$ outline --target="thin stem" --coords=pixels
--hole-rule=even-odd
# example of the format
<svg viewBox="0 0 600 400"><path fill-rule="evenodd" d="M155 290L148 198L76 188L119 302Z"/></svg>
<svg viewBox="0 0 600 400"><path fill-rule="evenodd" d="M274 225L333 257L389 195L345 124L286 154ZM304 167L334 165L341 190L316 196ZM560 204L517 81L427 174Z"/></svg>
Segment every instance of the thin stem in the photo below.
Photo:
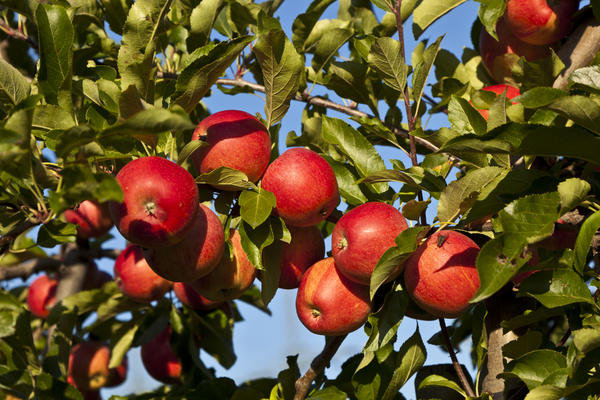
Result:
<svg viewBox="0 0 600 400"><path fill-rule="evenodd" d="M12 28L4 19L0 19L0 30L4 31L7 35L15 39L21 40L27 42L33 49L38 50L39 46L36 40L28 36L20 30Z"/></svg>
<svg viewBox="0 0 600 400"><path fill-rule="evenodd" d="M442 334L447 350L449 353L454 368L460 381L461 385L469 397L475 397L475 394L469 382L466 377L462 368L458 361L452 345L450 339L445 322L443 318L439 318L439 322Z"/></svg>

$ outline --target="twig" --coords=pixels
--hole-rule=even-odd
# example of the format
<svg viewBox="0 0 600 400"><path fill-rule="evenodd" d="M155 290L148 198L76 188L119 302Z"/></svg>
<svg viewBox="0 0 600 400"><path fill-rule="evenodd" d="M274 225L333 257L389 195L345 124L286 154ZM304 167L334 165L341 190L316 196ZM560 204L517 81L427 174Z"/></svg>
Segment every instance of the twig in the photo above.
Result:
<svg viewBox="0 0 600 400"><path fill-rule="evenodd" d="M0 18L0 29L6 33L9 36L15 39L21 40L27 42L33 49L38 50L39 46L36 40L24 34L24 33L17 29L12 28L11 26L6 23L6 21Z"/></svg>
<svg viewBox="0 0 600 400"><path fill-rule="evenodd" d="M460 381L462 387L465 391L469 397L475 397L475 394L472 388L463 371L462 367L458 361L452 345L450 339L445 322L443 318L439 318L439 322L442 334L447 350L448 351L454 368Z"/></svg>
<svg viewBox="0 0 600 400"><path fill-rule="evenodd" d="M18 278L25 279L34 274L41 271L57 271L62 264L60 260L56 257L46 257L42 258L34 259L12 266L7 266L0 269L0 281Z"/></svg>
<svg viewBox="0 0 600 400"><path fill-rule="evenodd" d="M333 337L327 342L323 350L311 363L310 367L305 374L296 381L295 384L296 393L293 400L304 400L314 379L328 366L332 357L337 351L347 335L342 335Z"/></svg>

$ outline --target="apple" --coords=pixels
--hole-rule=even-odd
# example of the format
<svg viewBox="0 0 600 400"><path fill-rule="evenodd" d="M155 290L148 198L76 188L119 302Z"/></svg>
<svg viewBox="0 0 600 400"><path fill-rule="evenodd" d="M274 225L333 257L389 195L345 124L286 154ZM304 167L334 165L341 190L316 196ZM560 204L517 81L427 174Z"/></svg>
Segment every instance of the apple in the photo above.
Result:
<svg viewBox="0 0 600 400"><path fill-rule="evenodd" d="M144 257L142 247L130 243L115 260L114 269L115 280L119 288L125 295L138 302L149 302L160 299L170 290L172 283L156 274L149 266Z"/></svg>
<svg viewBox="0 0 600 400"><path fill-rule="evenodd" d="M495 85L489 86L483 88L482 90L492 92L500 96L502 93L506 93L506 99L512 99L520 95L519 89L511 85L503 84L499 84ZM485 109L478 109L479 112L485 119L487 121L489 117L489 110ZM516 102L512 102L512 104L516 104Z"/></svg>
<svg viewBox="0 0 600 400"><path fill-rule="evenodd" d="M496 29L499 40L495 39L482 27L479 40L479 47L484 67L492 78L497 82L502 83L505 79L512 77L512 69L520 56L524 57L527 61L532 61L547 57L551 54L549 46L540 46L527 43L520 40L511 33L502 18L497 22Z"/></svg>
<svg viewBox="0 0 600 400"><path fill-rule="evenodd" d="M409 297L409 299L405 313L405 316L413 319L426 321L430 321L438 319L438 318L427 312L421 308Z"/></svg>
<svg viewBox="0 0 600 400"><path fill-rule="evenodd" d="M223 253L225 243L224 238L223 227L217 215L211 209L200 203L199 209L194 218L194 222L190 230L184 239L168 247L164 247L144 249L144 254L149 265L160 276L168 280L176 282L189 282L205 276L212 271L220 260Z"/></svg>
<svg viewBox="0 0 600 400"><path fill-rule="evenodd" d="M476 267L476 259L480 249L475 242L466 236L456 231L443 230L432 234L409 258L405 264L404 279L407 292L419 307L433 315L440 318L454 318L460 315L469 305L470 300L478 290L480 285L478 273Z"/></svg>
<svg viewBox="0 0 600 400"><path fill-rule="evenodd" d="M317 262L306 270L301 280L296 299L296 311L300 320L307 329L316 334L335 336L345 334L355 330L362 326L366 321L371 309L369 293L369 287L352 282L339 272L332 257Z"/></svg>
<svg viewBox="0 0 600 400"><path fill-rule="evenodd" d="M511 280L516 287L524 280L531 275L539 271L540 270L529 270L527 271L523 271L518 273L511 278ZM532 254L527 264L531 267L535 267L539 264L540 258L539 260L539 255L537 247L529 247L528 251Z"/></svg>
<svg viewBox="0 0 600 400"><path fill-rule="evenodd" d="M119 171L116 177L123 191L124 199L122 203L110 202L110 213L115 224L120 233L129 241L145 247L153 247L168 246L181 240L191 227L198 209L199 195L195 180L189 172L175 163L163 158L151 156L139 158L128 163Z"/></svg>
<svg viewBox="0 0 600 400"><path fill-rule="evenodd" d="M538 246L546 249L555 251L574 248L579 231L576 225L566 223L561 218L554 224L554 231L552 235L538 243Z"/></svg>
<svg viewBox="0 0 600 400"><path fill-rule="evenodd" d="M508 27L514 35L522 41L536 45L545 45L553 43L564 37L568 33L572 15L577 11L579 4L579 0L508 0L506 4L506 10L503 17Z"/></svg>
<svg viewBox="0 0 600 400"><path fill-rule="evenodd" d="M277 202L276 213L285 221L287 225L304 227L316 225L327 218L339 203L340 199L335 173L332 168L323 157L313 151L303 148L294 148L286 151L269 165L262 179L262 188L274 193Z"/></svg>
<svg viewBox="0 0 600 400"><path fill-rule="evenodd" d="M375 267L382 255L390 248L396 245L395 240L399 233L408 228L408 223L402 214L393 206L380 202L368 202L354 208L343 215L334 227L332 235L332 254L339 271L349 279L357 283L368 286ZM392 275L392 279L401 273L401 263Z"/></svg>
<svg viewBox="0 0 600 400"><path fill-rule="evenodd" d="M93 341L79 343L72 347L69 357L68 371L68 375L74 386L83 391L91 391L96 390L102 387L107 383L110 373L108 366L110 358L110 348L101 342Z"/></svg>
<svg viewBox="0 0 600 400"><path fill-rule="evenodd" d="M323 258L325 253L325 244L320 230L316 227L295 227L288 227L292 238L289 244L283 243L281 256L279 288L286 289L293 289L298 288L303 273L312 265Z"/></svg>
<svg viewBox="0 0 600 400"><path fill-rule="evenodd" d="M181 382L182 367L181 362L173 350L170 343L171 331L171 327L167 326L164 330L159 333L155 338L141 346L141 354L142 362L147 372L155 379L166 384L175 384Z"/></svg>
<svg viewBox="0 0 600 400"><path fill-rule="evenodd" d="M104 387L115 387L121 385L126 380L128 369L128 363L127 356L126 354L120 365L114 368L109 368L109 376L107 381Z"/></svg>
<svg viewBox="0 0 600 400"><path fill-rule="evenodd" d="M88 265L88 269L86 273L86 276L84 281L83 290L90 290L97 289L101 288L104 284L113 280L111 275L105 271L99 269L94 261L90 260Z"/></svg>
<svg viewBox="0 0 600 400"><path fill-rule="evenodd" d="M55 304L55 296L58 283L57 279L55 279L47 275L41 275L32 282L27 293L27 303L30 310L34 315L40 318L45 318L49 315L50 309Z"/></svg>
<svg viewBox="0 0 600 400"><path fill-rule="evenodd" d="M199 294L211 300L219 302L227 301L235 299L241 296L252 284L256 276L256 270L249 260L242 247L240 233L236 230L230 230L230 239L233 250L233 258L230 258L229 252L225 252L215 269L210 273L204 277L189 283Z"/></svg>
<svg viewBox="0 0 600 400"><path fill-rule="evenodd" d="M113 226L113 222L111 218L108 203L101 203L91 200L85 200L78 205L75 209L69 209L64 212L64 216L67 222L77 225L77 232L80 237L85 238L93 238L100 237L108 233Z"/></svg>
<svg viewBox="0 0 600 400"><path fill-rule="evenodd" d="M209 145L202 147L193 153L191 159L196 169L201 173L207 173L220 167L226 167L238 170L246 174L250 181L257 182L265 171L269 162L271 153L271 141L269 133L265 126L256 118L250 114L240 110L224 110L211 115L201 121L193 133L192 140L197 140L201 135ZM222 189L227 190L226 186Z"/></svg>
<svg viewBox="0 0 600 400"><path fill-rule="evenodd" d="M222 302L214 301L208 299L200 295L190 284L183 282L174 282L173 286L173 290L176 296L182 303L191 308L195 310L205 311L209 311L218 308L223 304Z"/></svg>

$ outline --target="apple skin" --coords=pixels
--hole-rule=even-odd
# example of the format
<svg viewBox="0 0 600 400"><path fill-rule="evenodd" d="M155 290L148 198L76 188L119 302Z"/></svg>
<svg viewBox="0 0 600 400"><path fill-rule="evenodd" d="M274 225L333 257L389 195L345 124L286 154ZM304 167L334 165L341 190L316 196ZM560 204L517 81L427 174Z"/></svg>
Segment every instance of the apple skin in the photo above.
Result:
<svg viewBox="0 0 600 400"><path fill-rule="evenodd" d="M335 336L351 332L361 327L365 322L371 310L369 294L369 287L357 284L344 277L337 269L333 258L329 257L314 264L304 273L296 296L296 309L299 319L308 330L316 334Z"/></svg>
<svg viewBox="0 0 600 400"><path fill-rule="evenodd" d="M130 242L146 247L155 247L168 246L183 239L191 227L198 209L199 195L195 180L189 172L175 163L163 158L154 156L139 158L128 163L119 172L116 177L123 191L124 197L123 203L110 202L110 214L119 232Z"/></svg>
<svg viewBox="0 0 600 400"><path fill-rule="evenodd" d="M269 165L262 179L262 188L274 193L277 202L276 213L285 221L288 226L297 226L302 227L313 226L326 219L337 206L340 200L337 182L334 171L324 158L312 151L304 148L294 148L286 151Z"/></svg>
<svg viewBox="0 0 600 400"><path fill-rule="evenodd" d="M171 347L170 341L171 333L171 327L167 326L164 330L159 333L155 338L141 346L141 354L142 362L148 374L158 381L167 384L175 384L181 382L182 367L181 362Z"/></svg>
<svg viewBox="0 0 600 400"><path fill-rule="evenodd" d="M489 86L483 88L482 90L489 91L494 93L500 95L506 91L506 99L512 99L520 95L519 89L513 86L505 84L499 84L495 85ZM479 113L484 117L486 121L489 119L489 110L485 109L478 109ZM516 104L514 101L512 104Z"/></svg>
<svg viewBox="0 0 600 400"><path fill-rule="evenodd" d="M295 227L288 227L292 238L289 244L283 242L280 268L281 270L279 283L278 287L284 289L293 289L298 288L303 273L312 265L323 258L325 253L325 244L320 230L316 227Z"/></svg>
<svg viewBox="0 0 600 400"><path fill-rule="evenodd" d="M540 46L527 43L520 40L509 31L503 19L500 19L496 25L496 29L499 40L494 39L483 27L481 31L479 41L479 47L483 65L491 77L497 82L502 83L505 79L512 77L512 69L518 59L510 55L522 56L529 61L533 61L547 57L551 54L549 46Z"/></svg>
<svg viewBox="0 0 600 400"><path fill-rule="evenodd" d="M40 318L45 318L49 315L50 309L55 304L55 297L58 281L55 279L47 275L41 275L32 282L27 293L27 303L30 310L34 315Z"/></svg>
<svg viewBox="0 0 600 400"><path fill-rule="evenodd" d="M390 248L396 245L395 240L398 235L408 227L408 223L402 214L393 206L380 202L368 202L354 208L343 215L334 227L332 235L332 254L339 271L349 279L357 283L368 286L375 267L381 256ZM392 279L401 273L401 263L392 275Z"/></svg>
<svg viewBox="0 0 600 400"><path fill-rule="evenodd" d="M115 387L120 385L125 382L127 377L128 367L128 360L126 354L120 365L114 368L109 368L109 376L107 382L103 387Z"/></svg>
<svg viewBox="0 0 600 400"><path fill-rule="evenodd" d="M411 256L405 263L404 279L407 292L420 308L439 318L454 318L458 316L469 306L469 302L481 285L475 263L480 249L475 242L459 232L444 230L431 235Z"/></svg>
<svg viewBox="0 0 600 400"><path fill-rule="evenodd" d="M156 273L165 279L175 282L187 282L195 280L207 275L215 268L222 256L225 244L224 239L223 227L217 215L211 209L200 203L199 209L194 218L194 222L189 232L183 240L168 247L144 249L144 254L147 262Z"/></svg>
<svg viewBox="0 0 600 400"><path fill-rule="evenodd" d="M571 18L579 7L579 0L509 0L506 5L506 10L504 16L507 25L513 34L522 41L536 45L545 45L553 43L564 37L568 32Z"/></svg>
<svg viewBox="0 0 600 400"><path fill-rule="evenodd" d="M230 230L230 239L233 249L233 259L230 259L229 252L225 252L215 269L207 275L199 279L188 283L202 296L213 301L221 302L233 300L239 297L249 288L250 288L256 277L256 270L247 257L242 247L240 233L236 230Z"/></svg>
<svg viewBox="0 0 600 400"><path fill-rule="evenodd" d="M110 215L109 203L100 203L90 200L85 200L78 205L75 209L69 209L64 212L64 216L68 223L77 224L77 232L80 237L85 238L95 238L100 237L108 233L113 226L113 222Z"/></svg>
<svg viewBox="0 0 600 400"><path fill-rule="evenodd" d="M110 358L110 351L109 347L102 343L94 341L88 342L81 342L72 347L69 357L68 375L73 385L82 391L91 391L99 389L107 383L110 373L108 366Z"/></svg>
<svg viewBox="0 0 600 400"><path fill-rule="evenodd" d="M191 308L195 310L204 311L209 311L220 307L224 303L210 300L200 295L190 284L183 282L175 282L173 285L173 290L176 296L182 303Z"/></svg>
<svg viewBox="0 0 600 400"><path fill-rule="evenodd" d="M125 295L138 302L149 302L160 299L170 290L172 283L156 274L150 267L144 257L142 247L130 243L121 253L115 261L114 268L114 272L115 280L119 288Z"/></svg>
<svg viewBox="0 0 600 400"><path fill-rule="evenodd" d="M193 153L191 159L196 169L201 173L207 173L220 167L228 167L245 173L250 181L257 182L263 174L269 162L271 153L271 140L267 129L258 119L246 112L237 110L224 110L211 115L200 122L193 133L192 140L196 140L203 135L208 145L201 148Z"/></svg>

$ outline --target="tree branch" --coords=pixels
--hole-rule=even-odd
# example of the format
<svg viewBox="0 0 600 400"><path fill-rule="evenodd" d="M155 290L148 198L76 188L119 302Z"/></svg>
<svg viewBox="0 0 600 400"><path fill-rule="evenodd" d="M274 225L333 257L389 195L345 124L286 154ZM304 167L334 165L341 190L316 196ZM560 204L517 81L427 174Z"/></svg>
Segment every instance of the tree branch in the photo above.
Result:
<svg viewBox="0 0 600 400"><path fill-rule="evenodd" d="M22 31L13 28L9 25L4 20L0 18L0 29L5 32L9 36L18 40L24 41L30 45L33 49L38 50L39 46L36 40L31 37L26 35Z"/></svg>
<svg viewBox="0 0 600 400"><path fill-rule="evenodd" d="M554 82L553 87L559 89L566 89L568 86L568 79L572 72L579 68L589 65L595 56L600 50L600 24L592 17L582 22L570 36L558 52L558 56L565 65L565 69L561 73Z"/></svg>
<svg viewBox="0 0 600 400"><path fill-rule="evenodd" d="M41 271L57 271L62 264L60 260L56 257L47 257L43 258L40 258L29 260L20 264L0 268L0 281L18 278L25 279L34 274Z"/></svg>
<svg viewBox="0 0 600 400"><path fill-rule="evenodd" d="M333 356L337 351L347 335L338 336L332 337L327 341L323 350L311 363L310 367L306 373L296 381L295 385L296 393L293 400L304 400L314 379L328 366Z"/></svg>
<svg viewBox="0 0 600 400"><path fill-rule="evenodd" d="M468 380L465 375L461 365L459 363L450 340L450 339L445 322L443 318L439 318L439 322L442 334L446 347L447 351L448 351L454 368L460 381L462 387L466 393L470 397L475 397L475 394Z"/></svg>

